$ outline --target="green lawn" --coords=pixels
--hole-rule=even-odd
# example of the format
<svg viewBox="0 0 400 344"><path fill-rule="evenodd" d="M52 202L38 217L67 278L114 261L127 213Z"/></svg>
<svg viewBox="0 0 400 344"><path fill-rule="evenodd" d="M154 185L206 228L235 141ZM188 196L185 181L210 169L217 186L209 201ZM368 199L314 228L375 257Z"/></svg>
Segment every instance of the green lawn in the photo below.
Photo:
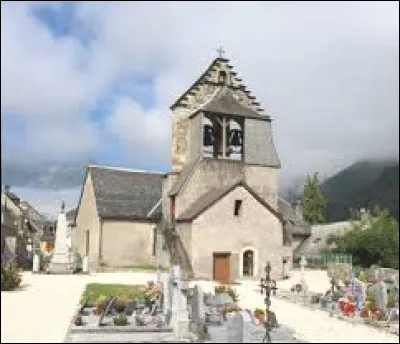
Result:
<svg viewBox="0 0 400 344"><path fill-rule="evenodd" d="M90 283L86 285L86 288L81 297L81 302L83 302L88 296L89 298L88 302L93 302L99 298L99 296L125 296L131 299L140 294L140 288L144 288L144 285L136 285L114 284L108 284Z"/></svg>

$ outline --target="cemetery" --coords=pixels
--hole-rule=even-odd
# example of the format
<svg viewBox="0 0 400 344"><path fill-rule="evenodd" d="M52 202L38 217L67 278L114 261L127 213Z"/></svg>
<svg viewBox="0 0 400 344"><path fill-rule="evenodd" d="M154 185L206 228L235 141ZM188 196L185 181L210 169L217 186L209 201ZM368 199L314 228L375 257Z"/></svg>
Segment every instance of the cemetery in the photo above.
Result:
<svg viewBox="0 0 400 344"><path fill-rule="evenodd" d="M318 309L326 311L332 317L357 324L363 324L384 330L390 333L399 334L399 278L398 271L391 274L387 271L376 266L369 269L366 274L361 271L357 277L348 264L335 263L328 265L327 276L332 287L324 293L320 293L312 292L304 276L304 269L307 263L303 257L300 263L301 269L301 277L299 282L295 284L288 290L281 290L277 296L282 299L313 309Z"/></svg>
<svg viewBox="0 0 400 344"><path fill-rule="evenodd" d="M276 282L269 279L270 268L267 264L266 271L266 278L261 280L260 292L265 294L265 309L258 308L253 310L240 308L238 304L238 296L234 288L226 285L215 286L213 293L205 293L197 284L192 288L185 288L180 278L180 267L174 265L170 273L158 273L157 282L150 281L145 285L113 285L89 284L83 294L79 305L73 318L67 335L66 342L130 342L222 342L300 342L293 337L294 331L286 326L280 325L274 313L269 310L271 293L276 294Z"/></svg>

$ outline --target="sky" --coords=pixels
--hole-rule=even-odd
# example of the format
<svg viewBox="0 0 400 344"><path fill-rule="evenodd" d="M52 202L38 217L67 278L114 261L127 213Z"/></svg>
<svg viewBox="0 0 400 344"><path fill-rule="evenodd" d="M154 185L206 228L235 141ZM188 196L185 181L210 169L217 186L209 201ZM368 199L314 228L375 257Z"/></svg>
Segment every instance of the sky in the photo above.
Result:
<svg viewBox="0 0 400 344"><path fill-rule="evenodd" d="M64 163L71 164L93 161L97 163L168 172L171 162L171 114L169 107L208 66L217 55L216 50L221 44L235 70L273 119L274 141L282 164L281 183L287 183L314 171L329 175L360 159L399 157L399 3L395 2L130 2L13 2L1 1L1 82L2 162L24 162L26 166L47 163ZM54 207L54 199L68 197L66 204L72 206L79 196L79 189L46 194L46 190L17 190L38 207Z"/></svg>

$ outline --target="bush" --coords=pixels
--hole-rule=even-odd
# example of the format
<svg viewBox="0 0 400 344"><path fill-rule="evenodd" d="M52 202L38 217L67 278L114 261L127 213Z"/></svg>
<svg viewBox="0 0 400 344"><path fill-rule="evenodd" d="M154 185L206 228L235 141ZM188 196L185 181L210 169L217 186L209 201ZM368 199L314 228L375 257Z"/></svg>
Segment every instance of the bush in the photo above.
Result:
<svg viewBox="0 0 400 344"><path fill-rule="evenodd" d="M125 309L130 302L129 298L125 296L118 296L116 300L115 307L116 312L119 313L124 312L125 310Z"/></svg>
<svg viewBox="0 0 400 344"><path fill-rule="evenodd" d="M20 285L21 281L21 276L19 272L18 264L16 262L14 258L8 257L3 257L2 255L1 270L1 290L14 290Z"/></svg>
<svg viewBox="0 0 400 344"><path fill-rule="evenodd" d="M121 313L116 316L115 316L113 320L114 324L114 325L119 326L123 326L127 325L128 321L127 320L127 316L123 313Z"/></svg>
<svg viewBox="0 0 400 344"><path fill-rule="evenodd" d="M105 311L107 304L107 296L101 295L100 295L95 302L95 307L99 310Z"/></svg>
<svg viewBox="0 0 400 344"><path fill-rule="evenodd" d="M227 285L223 285L219 286L216 286L214 289L215 294L227 293L232 299L235 302L239 301L238 300L238 295L234 289Z"/></svg>

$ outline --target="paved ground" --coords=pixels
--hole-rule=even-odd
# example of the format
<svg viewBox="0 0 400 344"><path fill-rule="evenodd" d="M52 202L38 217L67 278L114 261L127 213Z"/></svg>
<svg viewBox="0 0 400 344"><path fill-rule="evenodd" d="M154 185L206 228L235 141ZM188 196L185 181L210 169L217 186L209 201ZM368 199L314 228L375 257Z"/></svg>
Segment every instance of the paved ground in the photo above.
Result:
<svg viewBox="0 0 400 344"><path fill-rule="evenodd" d="M1 292L1 342L60 343L64 340L71 318L76 308L81 293L88 282L138 284L153 279L156 275L149 273L125 273L112 273L94 274L89 276L75 275L34 275L28 272L23 275L23 290L14 292ZM365 326L357 326L335 319L330 318L325 312L318 310L313 311L285 301L273 298L271 308L277 315L278 321L293 329L297 338L309 342L341 343L348 342L353 343L368 342L383 343L398 343L400 338ZM245 281L236 287L239 293L241 307L248 308L263 307L263 299L259 292L258 281ZM329 287L326 272L308 271L306 277L312 290L323 291ZM291 280L278 282L278 287L287 288L299 280L299 274L296 272ZM203 288L211 290L213 286L212 282L199 281L194 283L201 284Z"/></svg>

